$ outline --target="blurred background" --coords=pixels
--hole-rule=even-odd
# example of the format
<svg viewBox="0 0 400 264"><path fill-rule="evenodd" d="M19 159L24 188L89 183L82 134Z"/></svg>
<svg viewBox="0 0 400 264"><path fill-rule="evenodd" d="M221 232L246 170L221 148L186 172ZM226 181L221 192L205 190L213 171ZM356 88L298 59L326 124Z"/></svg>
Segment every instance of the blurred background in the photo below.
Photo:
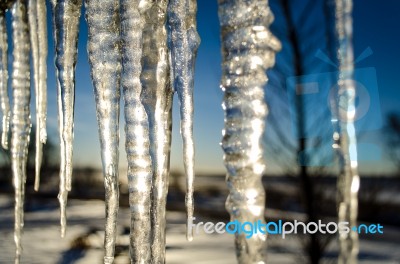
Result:
<svg viewBox="0 0 400 264"><path fill-rule="evenodd" d="M270 29L282 41L283 49L277 55L275 67L268 71L269 81L265 89L265 99L269 107L265 135L265 161L267 165L263 181L267 196L266 220L271 222L280 219L285 221L336 220L336 181L338 166L332 146L332 132L330 103L336 91L337 70L334 5L333 0L269 0L275 19ZM381 223L384 227L384 234L361 234L359 263L400 263L400 186L400 69L400 37L398 33L400 1L355 0L353 13L354 37L355 77L358 96L356 125L361 183L359 195L359 223ZM65 239L59 238L59 213L57 197L59 180L59 142L57 124L57 107L53 39L49 36L48 81L48 141L45 147L40 192L34 192L34 140L30 144L25 206L25 220L22 263L102 263L102 253L104 214L104 195L99 142L93 93L86 48L87 24L82 14L80 26L79 50L76 79L74 162L73 186L68 206L68 229ZM221 105L223 94L219 87L221 59L217 0L200 0L198 4L198 30L202 40L196 64L194 133L196 146L195 221L230 221L224 205L227 194L223 153L219 145L224 117ZM175 102L173 110L173 137L171 155L171 172L169 182L167 226L167 263L235 263L233 236L197 234L191 243L185 241L184 196L185 190L181 140L179 132L179 105ZM268 237L268 263L336 263L338 253L337 236L318 234L305 235L297 234L283 239L275 234ZM9 153L0 148L0 263L12 263L14 256L13 229L13 195ZM129 263L128 255L129 214L123 127L124 120L121 116L120 175L120 226L115 263ZM48 2L48 31L52 32L50 6ZM11 33L10 14L7 14L8 29ZM35 109L33 95L31 109ZM12 46L9 55L12 61ZM35 137L33 128L31 138Z"/></svg>

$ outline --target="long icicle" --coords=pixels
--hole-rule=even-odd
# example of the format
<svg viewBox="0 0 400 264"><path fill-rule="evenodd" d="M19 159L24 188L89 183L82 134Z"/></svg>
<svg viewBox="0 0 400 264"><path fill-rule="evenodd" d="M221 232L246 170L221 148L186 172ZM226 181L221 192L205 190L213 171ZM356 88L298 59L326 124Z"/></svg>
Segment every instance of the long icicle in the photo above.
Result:
<svg viewBox="0 0 400 264"><path fill-rule="evenodd" d="M36 144L35 167L35 180L34 189L38 192L40 183L40 172L43 154L43 144L45 144L47 140L46 122L47 118L47 57L48 53L47 18L45 0L35 0L37 1L30 0L36 4L36 15L37 43L38 45L36 53L37 66L37 70L34 70L35 74L36 111ZM32 45L32 53L35 53L34 48ZM33 63L36 68L35 58ZM29 24L32 25L35 21ZM31 38L31 44L32 42L32 36Z"/></svg>
<svg viewBox="0 0 400 264"><path fill-rule="evenodd" d="M12 126L11 151L12 170L13 176L13 182L15 190L15 210L14 239L16 246L16 251L15 264L19 263L22 251L21 240L22 230L24 223L24 203L25 193L26 171L28 152L29 138L31 126L30 115L30 69L29 54L30 50L29 39L29 29L28 24L27 11L24 0L17 0L12 8L12 27L13 31L12 35L13 45L13 70L12 75L13 103L12 118L11 122Z"/></svg>
<svg viewBox="0 0 400 264"><path fill-rule="evenodd" d="M177 92L180 104L181 126L181 132L183 140L184 165L186 174L186 184L187 192L185 202L187 210L187 238L190 242L193 238L192 230L188 227L193 218L194 207L193 196L194 168L194 157L193 122L193 102L194 72L195 60L198 47L200 44L200 38L197 32L196 26L197 0L170 0L168 7L168 44L171 54L171 68L172 76L171 76L173 88Z"/></svg>
<svg viewBox="0 0 400 264"><path fill-rule="evenodd" d="M2 115L2 127L1 144L4 149L8 149L8 137L10 121L10 105L8 91L8 46L7 33L5 11L6 13L6 6L2 4L0 7L0 104Z"/></svg>
<svg viewBox="0 0 400 264"><path fill-rule="evenodd" d="M340 171L338 179L337 193L338 213L338 221L348 222L351 228L357 225L358 196L358 192L360 184L360 178L358 174L357 149L357 143L354 122L356 116L355 101L356 94L355 85L353 78L354 72L354 62L352 39L352 0L336 0L336 29L339 41L338 56L339 61L338 100L338 109L340 133L339 141L340 145L339 153ZM339 256L338 263L352 264L357 263L358 247L358 236L357 232L352 231L349 233L343 233L339 235Z"/></svg>
<svg viewBox="0 0 400 264"><path fill-rule="evenodd" d="M34 87L36 98L36 109L38 109L39 96L39 81L38 77L39 67L39 42L38 38L37 11L37 0L28 0L28 16L29 24L30 32L29 30L30 36L30 41L32 53L33 76L34 82ZM40 158L42 146L39 141L40 133L39 124L38 119L40 115L36 114L36 157L35 162ZM37 185L39 175L35 172L35 185L34 187L37 191L38 183ZM36 163L35 168L36 172L38 168L38 164Z"/></svg>
<svg viewBox="0 0 400 264"><path fill-rule="evenodd" d="M60 145L61 157L60 180L60 191L58 197L61 209L61 236L64 237L66 229L66 208L68 192L71 188L72 164L73 136L73 126L75 82L75 69L77 58L77 44L79 28L79 22L82 0L52 0L55 43L56 51L56 62L58 85L59 128L61 147Z"/></svg>
<svg viewBox="0 0 400 264"><path fill-rule="evenodd" d="M139 5L139 0L121 0L120 14L121 18L122 63L122 77L121 81L123 90L125 119L126 149L128 165L128 173L129 201L131 213L130 250L131 263L151 263L151 221L150 217L151 197L152 175L152 164L149 147L149 129L148 118L140 99L142 88L140 80L141 70L142 42L142 36L144 24L143 12L148 8L147 2L143 5Z"/></svg>
<svg viewBox="0 0 400 264"><path fill-rule="evenodd" d="M101 148L105 191L106 217L104 246L105 250L104 263L113 263L114 258L117 228L117 221L119 202L119 191L118 182L119 168L118 164L119 160L119 129L120 95L121 61L121 54L119 22L119 1L111 0L86 0L86 17L88 24L89 35L88 40L88 51L95 96Z"/></svg>
<svg viewBox="0 0 400 264"><path fill-rule="evenodd" d="M227 169L227 182L229 190L229 195L226 202L226 207L231 216L231 221L250 222L264 221L265 201L265 192L261 180L264 168L262 140L267 112L267 107L264 100L264 87L267 81L266 70L275 64L275 53L281 49L280 43L271 33L267 27L273 22L273 15L270 10L267 1L263 0L242 1L238 0L219 0L219 17L221 29L222 55L222 74L221 87L224 92L223 107L225 111L225 127L223 131L222 147L225 153L224 162ZM264 258L266 235L259 232L248 239L242 234L235 234L236 255L239 263L266 263Z"/></svg>
<svg viewBox="0 0 400 264"><path fill-rule="evenodd" d="M143 37L142 74L141 73L142 92L141 99L146 111L149 121L150 143L150 152L152 159L153 166L151 219L152 239L151 254L152 263L165 263L166 198L168 190L169 164L171 137L171 117L172 98L173 92L170 85L167 40L166 30L165 26L166 18L167 0L162 0L158 1L149 1L151 4L144 14L145 22Z"/></svg>

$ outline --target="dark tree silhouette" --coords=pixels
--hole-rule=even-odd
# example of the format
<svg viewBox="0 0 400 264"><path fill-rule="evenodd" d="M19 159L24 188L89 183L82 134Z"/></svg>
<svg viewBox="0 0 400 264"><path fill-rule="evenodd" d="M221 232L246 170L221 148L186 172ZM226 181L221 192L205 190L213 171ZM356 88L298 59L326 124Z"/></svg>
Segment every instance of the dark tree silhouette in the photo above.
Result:
<svg viewBox="0 0 400 264"><path fill-rule="evenodd" d="M307 222L317 222L316 209L315 211L314 187L311 181L305 162L304 161L300 163L299 176L302 188L302 197L306 213L308 217ZM282 3L288 27L289 38L292 44L294 61L295 75L298 76L303 76L304 74L303 68L301 64L302 62L302 56L299 44L299 38L296 32L293 19L290 13L289 0L283 0ZM304 114L304 105L302 96L297 95L296 98L297 127L298 137L298 146L297 157L299 158L300 154L305 152L306 148L305 124L304 120L306 117ZM318 241L317 234L310 234L310 241L306 247L311 263L314 264L318 264L322 254Z"/></svg>
<svg viewBox="0 0 400 264"><path fill-rule="evenodd" d="M278 54L276 66L269 74L270 80L267 90L267 100L271 111L267 121L266 149L283 170L286 176L291 176L299 182L298 191L307 221L318 222L318 220L326 218L327 205L326 194L322 190L323 178L331 173L325 166L332 157L332 151L330 147L332 143L332 129L330 125L331 116L327 106L324 111L316 108L311 118L308 113L314 102L308 100L307 96L302 96L299 84L292 92L287 85L287 79L294 76L298 78L300 84L304 75L323 73L337 70L329 65L317 59L315 55L318 50L322 50L334 61L332 54L335 48L334 33L334 20L332 16L333 10L330 2L325 0L313 1L308 0L299 2L288 0L281 0L277 1L270 1L276 20L272 30L282 42L283 50ZM335 237L316 233L305 236L303 247L309 263L319 263L327 246ZM293 107L296 114L295 119L296 134L294 137L283 124L289 123L287 113L278 112L276 108L281 106L289 108ZM285 93L295 99L293 105L286 101L281 91L285 87ZM319 136L313 138L308 135L311 130L320 131ZM322 166L308 167L313 160L319 162ZM330 207L333 215L335 206L331 196ZM330 89L331 87L322 86L318 89ZM326 82L333 84L333 80Z"/></svg>
<svg viewBox="0 0 400 264"><path fill-rule="evenodd" d="M385 132L386 134L386 138L387 150L389 155L389 159L393 164L395 167L396 173L399 177L400 175L400 114L398 113L389 113L387 117L387 124Z"/></svg>

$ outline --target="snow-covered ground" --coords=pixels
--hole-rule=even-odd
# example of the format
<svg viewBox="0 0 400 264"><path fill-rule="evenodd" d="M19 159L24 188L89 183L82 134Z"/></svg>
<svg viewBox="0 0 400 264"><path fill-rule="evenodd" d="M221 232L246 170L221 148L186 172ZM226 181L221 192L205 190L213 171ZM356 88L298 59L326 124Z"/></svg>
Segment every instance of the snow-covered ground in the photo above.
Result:
<svg viewBox="0 0 400 264"><path fill-rule="evenodd" d="M21 263L38 264L56 263L65 264L69 263L90 264L102 263L102 231L104 220L104 202L94 200L89 201L71 200L68 205L68 226L66 238L60 239L59 214L55 198L55 203L44 207L47 209L38 211L32 210L25 213L25 225L23 239L23 246L24 250ZM167 263L171 264L186 263L230 263L235 263L235 255L232 235L227 234L219 235L209 235L202 233L195 235L193 242L187 242L185 238L185 213L169 212L167 218ZM364 264L381 263L400 263L400 229L385 227L385 234L380 237L371 236L367 239L362 239L360 243L360 263ZM13 228L13 200L5 196L0 196L0 263L13 263L14 255ZM269 237L268 258L268 263L301 263L305 261L301 254L300 239L294 235L284 240L278 236L271 236ZM116 264L129 263L127 252L128 235L120 235L118 242ZM123 227L129 227L129 210L123 207L120 211L119 225L121 229L121 234L125 233ZM327 257L324 262L335 263L334 257L337 253L336 243L332 243L329 247ZM86 246L84 250L74 247L77 242ZM91 231L93 231L91 235L83 236ZM78 237L85 237L78 241ZM196 218L196 222L202 220ZM28 207L33 208L34 204Z"/></svg>

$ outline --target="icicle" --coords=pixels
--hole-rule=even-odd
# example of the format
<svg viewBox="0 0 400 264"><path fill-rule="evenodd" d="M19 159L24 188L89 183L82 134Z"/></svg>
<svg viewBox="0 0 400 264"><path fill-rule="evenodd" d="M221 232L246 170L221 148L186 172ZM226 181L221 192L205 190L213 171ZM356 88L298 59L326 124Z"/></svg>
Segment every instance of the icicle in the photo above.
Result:
<svg viewBox="0 0 400 264"><path fill-rule="evenodd" d="M15 210L14 239L16 246L16 252L15 263L19 263L20 257L22 251L21 240L22 230L24 223L24 213L23 209L24 205L26 174L27 157L28 153L29 137L31 125L30 120L30 72L29 53L30 49L29 40L29 31L27 17L27 12L24 0L17 0L12 8L12 25L13 55L14 59L13 64L12 82L13 94L12 126L11 155L13 179L13 183L15 190Z"/></svg>
<svg viewBox="0 0 400 264"><path fill-rule="evenodd" d="M47 10L45 0L37 0L38 25L39 55L39 96L38 107L39 119L38 119L40 130L40 135L39 139L41 143L45 144L47 140L47 132L46 128L47 114L47 67L48 45L47 18Z"/></svg>
<svg viewBox="0 0 400 264"><path fill-rule="evenodd" d="M187 238L190 242L193 238L192 230L188 226L193 217L193 192L194 170L194 153L193 130L193 100L194 72L195 60L200 40L196 27L196 20L197 4L196 0L170 0L168 7L168 24L169 28L168 37L168 43L171 53L171 67L173 88L177 92L180 103L181 125L181 132L183 140L184 164L187 180L186 209L187 207Z"/></svg>
<svg viewBox="0 0 400 264"><path fill-rule="evenodd" d="M166 212L165 212L168 187L171 127L171 118L170 120L173 93L170 86L169 77L169 68L167 42L167 38L165 26L167 4L168 0L161 0L159 1L149 1L150 5L144 13L143 47L141 80L142 84L142 92L141 99L147 114L149 122L150 142L150 152L152 160L153 173L151 217L152 241L151 251L152 257L152 263L165 263L165 242Z"/></svg>
<svg viewBox="0 0 400 264"><path fill-rule="evenodd" d="M120 101L121 51L119 37L119 2L114 0L86 0L86 17L88 24L89 35L88 42L88 51L97 109L97 118L99 127L105 191L106 214L105 233L105 252L104 263L113 263L115 250L117 217L119 204L118 169L119 153L119 123Z"/></svg>
<svg viewBox="0 0 400 264"><path fill-rule="evenodd" d="M66 206L68 193L71 189L72 163L73 137L73 120L74 104L75 82L75 69L77 57L77 43L79 27L79 22L82 0L52 0L55 43L56 49L56 62L58 85L59 126L61 147L60 190L58 197L61 209L61 236L65 236L66 224Z"/></svg>
<svg viewBox="0 0 400 264"><path fill-rule="evenodd" d="M8 47L7 34L6 21L5 14L6 8L5 4L1 4L0 9L0 103L2 115L2 127L1 144L4 149L8 149L8 136L10 120L10 106L8 92Z"/></svg>
<svg viewBox="0 0 400 264"><path fill-rule="evenodd" d="M125 105L124 106L125 119L126 147L128 167L129 200L131 211L130 256L131 258L131 263L150 263L151 259L151 222L150 217L152 174L152 163L149 150L149 127L147 115L140 99L142 88L140 80L141 70L142 42L142 36L144 25L144 19L143 14L148 8L150 2L135 0L122 0L120 9L121 23L122 57L122 86Z"/></svg>
<svg viewBox="0 0 400 264"><path fill-rule="evenodd" d="M30 29L30 41L32 49L33 69L34 83L36 99L36 147L35 170L35 182L34 189L38 191L40 179L40 170L42 158L42 143L45 143L46 137L45 125L42 120L45 116L45 111L43 114L43 104L45 108L46 102L43 103L43 89L43 85L40 79L42 77L39 71L43 66L39 64L43 63L46 68L47 50L47 33L41 32L47 30L47 24L43 29L43 24L42 24L39 32L39 11L41 12L40 19L45 19L47 14L43 13L43 5L45 5L43 0L29 0L28 9L28 13ZM43 34L45 34L46 39L39 42L39 38L44 38ZM46 49L45 53L43 53L42 49ZM44 60L45 61L40 57L44 56ZM45 70L44 74L47 74Z"/></svg>
<svg viewBox="0 0 400 264"><path fill-rule="evenodd" d="M227 171L227 182L230 193L226 202L226 207L231 216L231 220L237 220L241 222L249 222L264 221L265 201L265 193L261 180L264 168L262 140L267 112L267 107L264 101L264 87L267 81L266 70L275 64L275 53L281 49L280 43L271 33L267 27L273 22L273 15L270 10L267 1L261 0L244 1L238 0L219 0L219 17L221 28L222 52L223 57L221 86L224 92L223 107L225 111L225 127L223 131L222 147L225 153L224 160ZM235 240L238 263L265 263L263 254L265 250L263 246L266 239L266 235L258 233L247 240L244 234L237 234Z"/></svg>
<svg viewBox="0 0 400 264"><path fill-rule="evenodd" d="M357 221L358 199L357 199L360 182L358 171L356 137L354 122L356 113L355 104L356 91L353 79L354 71L352 37L352 19L351 15L352 9L352 0L336 0L336 27L339 43L338 55L340 66L340 70L338 84L338 106L339 126L341 131L339 139L340 145L339 156L341 171L338 180L338 222L344 221L349 222L350 228L356 225ZM357 263L358 247L358 233L352 231L349 233L342 233L339 237L340 251L338 263Z"/></svg>
<svg viewBox="0 0 400 264"><path fill-rule="evenodd" d="M29 5L29 17L31 32L30 31L32 50L32 54L34 69L34 77L36 100L36 144L35 167L35 182L34 189L38 192L40 181L40 170L43 156L42 152L43 146L46 142L47 138L46 126L47 106L47 56L48 50L46 9L45 0L30 0Z"/></svg>
<svg viewBox="0 0 400 264"><path fill-rule="evenodd" d="M34 86L36 98L36 109L38 109L39 93L39 81L38 77L39 65L39 43L38 36L37 13L37 5L36 0L29 0L28 5L28 13L30 32L30 41L32 52L33 77L34 81ZM37 170L40 168L40 164L36 163L41 159L41 155L42 145L39 140L40 134L40 128L38 120L39 116L40 115L36 114L36 142L35 175L35 183L34 188L37 192L39 184L38 182L39 180L39 174Z"/></svg>

